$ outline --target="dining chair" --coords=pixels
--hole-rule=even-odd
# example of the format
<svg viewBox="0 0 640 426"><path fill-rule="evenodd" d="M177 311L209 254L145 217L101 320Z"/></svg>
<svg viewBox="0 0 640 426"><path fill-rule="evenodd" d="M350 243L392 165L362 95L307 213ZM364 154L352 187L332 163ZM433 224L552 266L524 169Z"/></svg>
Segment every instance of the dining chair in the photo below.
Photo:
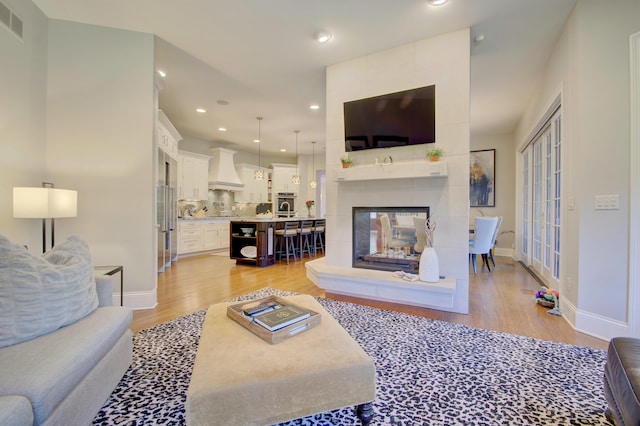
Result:
<svg viewBox="0 0 640 426"><path fill-rule="evenodd" d="M386 214L382 214L379 216L383 238L383 246L386 251L390 248L402 247L407 244L401 240L393 238L393 233L389 216Z"/></svg>
<svg viewBox="0 0 640 426"><path fill-rule="evenodd" d="M472 262L474 273L477 273L476 255L480 254L489 271L491 271L490 265L488 259L488 254L493 246L492 238L493 238L499 218L497 217L475 217L474 234L474 238L469 245L469 251L470 259Z"/></svg>
<svg viewBox="0 0 640 426"><path fill-rule="evenodd" d="M493 255L497 239L503 220L503 216L498 216L498 222L492 239L491 248L489 252L489 257L495 268L495 263Z"/></svg>

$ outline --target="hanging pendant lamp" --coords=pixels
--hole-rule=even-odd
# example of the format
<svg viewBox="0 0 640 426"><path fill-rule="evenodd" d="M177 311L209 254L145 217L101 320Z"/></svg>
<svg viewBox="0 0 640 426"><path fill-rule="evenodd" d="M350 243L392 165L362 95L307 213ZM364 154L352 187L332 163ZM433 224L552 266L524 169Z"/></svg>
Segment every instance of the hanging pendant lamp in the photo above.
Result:
<svg viewBox="0 0 640 426"><path fill-rule="evenodd" d="M298 173L298 138L299 130L295 130L294 132L296 135L296 172L294 176L292 176L292 183L298 185L300 184L301 180L301 179Z"/></svg>
<svg viewBox="0 0 640 426"><path fill-rule="evenodd" d="M254 175L254 179L257 180L263 180L264 178L264 172L261 167L261 120L264 118L260 116L256 117L258 121L258 139L257 139L259 155L258 164L258 169L255 170Z"/></svg>
<svg viewBox="0 0 640 426"><path fill-rule="evenodd" d="M313 155L313 162L312 160L313 168L313 177L310 183L309 184L310 188L314 189L315 188L317 187L317 183L315 179L315 173L316 175L315 166L315 141L312 141Z"/></svg>

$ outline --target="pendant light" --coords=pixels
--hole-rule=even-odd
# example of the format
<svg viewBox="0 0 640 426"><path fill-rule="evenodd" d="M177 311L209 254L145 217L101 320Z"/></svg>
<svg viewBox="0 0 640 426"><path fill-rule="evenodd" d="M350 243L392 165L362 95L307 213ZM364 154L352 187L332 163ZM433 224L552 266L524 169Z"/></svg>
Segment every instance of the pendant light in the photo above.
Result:
<svg viewBox="0 0 640 426"><path fill-rule="evenodd" d="M296 135L296 172L294 176L292 176L292 183L298 185L300 184L301 180L301 179L298 173L298 138L299 130L295 130L294 132Z"/></svg>
<svg viewBox="0 0 640 426"><path fill-rule="evenodd" d="M258 139L257 139L259 155L258 165L258 169L255 170L254 175L254 179L257 180L263 180L264 178L264 172L261 167L261 120L264 118L260 116L256 117L258 121Z"/></svg>
<svg viewBox="0 0 640 426"><path fill-rule="evenodd" d="M313 163L312 161L313 167L313 177L310 183L309 184L310 188L314 189L315 188L317 187L317 183L315 179L315 173L316 175L315 166L315 141L312 141L313 155Z"/></svg>

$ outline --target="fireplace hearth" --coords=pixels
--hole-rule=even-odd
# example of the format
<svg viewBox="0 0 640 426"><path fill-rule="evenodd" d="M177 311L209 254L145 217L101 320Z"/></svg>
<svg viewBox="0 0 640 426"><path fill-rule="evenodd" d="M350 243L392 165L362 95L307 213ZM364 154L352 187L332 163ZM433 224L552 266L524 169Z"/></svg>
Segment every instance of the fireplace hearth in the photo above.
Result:
<svg viewBox="0 0 640 426"><path fill-rule="evenodd" d="M424 224L429 215L429 207L352 207L353 246L352 263L353 268L371 269L385 271L403 271L411 273L418 273L420 255L424 247L425 235Z"/></svg>

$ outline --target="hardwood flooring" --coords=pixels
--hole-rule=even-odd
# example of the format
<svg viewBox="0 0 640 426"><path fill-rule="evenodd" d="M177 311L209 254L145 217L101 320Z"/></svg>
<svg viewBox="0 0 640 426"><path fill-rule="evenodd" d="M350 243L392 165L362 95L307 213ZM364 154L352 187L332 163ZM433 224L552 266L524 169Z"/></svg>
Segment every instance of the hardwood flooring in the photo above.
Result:
<svg viewBox="0 0 640 426"><path fill-rule="evenodd" d="M470 313L467 315L330 294L326 294L306 277L305 260L291 263L279 262L274 266L263 268L237 264L228 258L228 252L218 254L207 254L182 258L169 269L158 275L158 305L154 309L134 311L131 329L135 332L156 325L264 287L269 287L367 305L374 307L398 311L440 320L530 337L602 349L606 349L608 342L575 331L563 317L547 314L548 309L535 304L534 295L539 288L537 281L518 263L507 257L496 257L496 268L490 272L480 268L476 276L470 270Z"/></svg>

